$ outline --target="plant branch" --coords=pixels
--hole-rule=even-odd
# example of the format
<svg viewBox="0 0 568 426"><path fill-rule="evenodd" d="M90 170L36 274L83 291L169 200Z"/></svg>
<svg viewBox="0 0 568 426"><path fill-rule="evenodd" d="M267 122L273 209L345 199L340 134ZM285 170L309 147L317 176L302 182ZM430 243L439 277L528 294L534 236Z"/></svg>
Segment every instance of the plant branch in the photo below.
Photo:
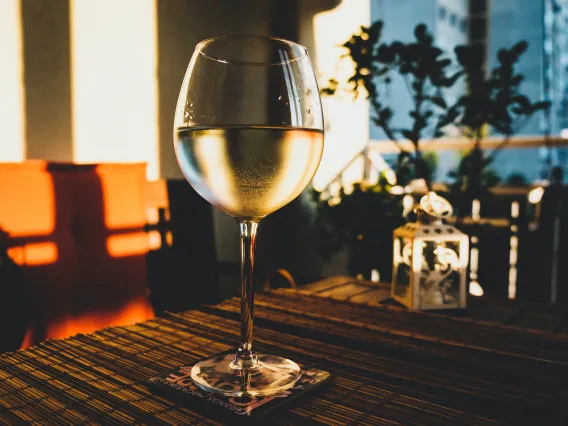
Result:
<svg viewBox="0 0 568 426"><path fill-rule="evenodd" d="M470 139L470 138L465 132L462 128L463 127L456 126L455 127L464 138Z"/></svg>
<svg viewBox="0 0 568 426"><path fill-rule="evenodd" d="M420 151L419 143L421 134L421 131L418 125L418 118L421 114L422 105L424 100L423 92L424 88L424 80L418 80L417 83L418 83L415 98L415 121L413 131L413 133L415 140L412 141L415 146L415 152L417 156Z"/></svg>
<svg viewBox="0 0 568 426"><path fill-rule="evenodd" d="M492 150L488 157L494 159L499 152L510 142L512 135L516 133L523 127L527 124L531 117L531 115L525 115L523 118L518 120L511 128L511 132L505 135L504 139L499 144L499 145Z"/></svg>
<svg viewBox="0 0 568 426"><path fill-rule="evenodd" d="M493 160L502 149L510 142L511 134L507 134L504 138L499 144L499 145L492 150L488 156L488 158L492 159Z"/></svg>
<svg viewBox="0 0 568 426"><path fill-rule="evenodd" d="M531 115L527 115L522 118L523 119L517 120L517 122L512 127L512 134L515 134L527 124L531 117Z"/></svg>
<svg viewBox="0 0 568 426"><path fill-rule="evenodd" d="M389 140L393 142L396 146L400 153L404 151L401 146L399 141L395 136L391 129L387 126L381 123L380 127L382 128Z"/></svg>
<svg viewBox="0 0 568 426"><path fill-rule="evenodd" d="M413 97L414 97L411 87L406 74L401 76L403 77L403 80L410 96Z"/></svg>

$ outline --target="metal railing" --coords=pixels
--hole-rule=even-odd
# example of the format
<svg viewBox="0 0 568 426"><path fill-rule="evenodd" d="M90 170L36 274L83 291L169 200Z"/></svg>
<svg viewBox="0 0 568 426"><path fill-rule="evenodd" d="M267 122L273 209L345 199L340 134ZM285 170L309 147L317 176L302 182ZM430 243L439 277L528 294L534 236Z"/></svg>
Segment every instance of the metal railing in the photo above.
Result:
<svg viewBox="0 0 568 426"><path fill-rule="evenodd" d="M376 183L381 172L391 170L382 156L387 155L397 154L401 148L412 152L413 148L409 141L402 141L396 144L388 140L370 140L367 146L356 154L338 171L336 175L323 186L323 192L327 195L335 196L342 187L349 186L358 181L372 183ZM563 147L568 147L568 138L535 136L519 136L511 138L503 149L516 149L546 147L550 148ZM471 147L471 140L464 138L440 138L431 140L424 140L421 144L422 152L432 152L466 150ZM503 142L503 137L488 137L483 140L482 148L491 150L501 146ZM346 178L350 176L351 182Z"/></svg>
<svg viewBox="0 0 568 426"><path fill-rule="evenodd" d="M564 138L557 136L550 137L536 136L516 136L509 139L504 149L519 148L531 148L547 146L551 148L568 146L568 138ZM466 150L471 148L472 144L471 140L464 138L437 138L439 139L424 140L420 143L421 151L428 152ZM401 148L412 152L413 147L410 141L401 141L396 144L388 140L369 140L369 150L377 152L381 154L397 154ZM503 141L503 137L487 137L483 139L482 146L485 149L494 149L500 146Z"/></svg>
<svg viewBox="0 0 568 426"><path fill-rule="evenodd" d="M477 204L477 214L473 214L476 207L472 206L472 216L461 220L463 226L473 226L472 230L481 225L496 229L508 230L507 239L509 239L509 254L508 259L503 266L508 269L508 283L507 294L509 299L517 298L518 264L518 248L520 239L526 240L528 232L532 232L538 218L538 207L540 200L532 200L530 195L531 187L519 187L497 186L490 191L499 198L504 197L510 204L510 211L502 217L496 217L486 218L479 215L480 206ZM388 154L395 154L399 151L394 143L373 140L362 150L352 157L324 187L322 194L323 198L336 199L340 203L340 192L342 188L348 193L346 186L351 186L357 182L376 183L381 172L391 170L381 155ZM568 139L562 138L524 137L514 137L504 149L530 148L546 146L551 147L563 147L568 146ZM463 150L470 146L470 142L465 139L448 139L435 140L424 143L424 151ZM474 232L471 236L470 282L477 282L478 278L480 239ZM552 303L556 302L557 292L557 276L553 274L550 281L550 299ZM501 144L503 138L485 138L482 148L493 149ZM524 215L523 225L519 221L519 209L525 209L532 204L537 209L529 218ZM444 185L435 185L436 190L443 190ZM558 247L554 247L552 251L553 255L558 254ZM557 262L553 262L552 269L558 268ZM403 148L411 149L411 147L401 143ZM542 186L536 188L543 190ZM480 204L476 199L474 203Z"/></svg>

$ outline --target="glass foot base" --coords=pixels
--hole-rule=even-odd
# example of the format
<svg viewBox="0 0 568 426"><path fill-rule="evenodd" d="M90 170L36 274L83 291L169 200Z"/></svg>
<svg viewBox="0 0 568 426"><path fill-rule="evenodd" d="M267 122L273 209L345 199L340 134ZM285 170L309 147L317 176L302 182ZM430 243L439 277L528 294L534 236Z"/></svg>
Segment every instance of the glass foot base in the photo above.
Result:
<svg viewBox="0 0 568 426"><path fill-rule="evenodd" d="M302 373L300 367L291 360L271 355L256 355L260 364L258 368L250 369L235 369L230 367L235 355L225 354L209 358L199 362L192 368L191 375L194 382L201 388L207 391L229 396L237 397L246 395L257 396L275 394L292 387L300 377Z"/></svg>

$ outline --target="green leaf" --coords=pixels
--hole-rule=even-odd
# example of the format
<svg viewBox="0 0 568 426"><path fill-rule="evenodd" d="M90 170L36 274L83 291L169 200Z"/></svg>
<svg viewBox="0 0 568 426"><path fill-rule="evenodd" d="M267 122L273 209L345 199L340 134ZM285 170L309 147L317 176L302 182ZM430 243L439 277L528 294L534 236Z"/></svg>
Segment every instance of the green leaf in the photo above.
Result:
<svg viewBox="0 0 568 426"><path fill-rule="evenodd" d="M391 109L387 107L386 107L379 112L379 119L384 121L388 121L392 116L393 114Z"/></svg>
<svg viewBox="0 0 568 426"><path fill-rule="evenodd" d="M503 63L507 63L510 62L510 56L509 52L505 49L504 50L503 48L498 50L497 55L498 60L503 64Z"/></svg>
<svg viewBox="0 0 568 426"><path fill-rule="evenodd" d="M419 24L415 27L414 34L417 40L424 40L425 37L427 33L427 28L425 24L421 23L422 24Z"/></svg>
<svg viewBox="0 0 568 426"><path fill-rule="evenodd" d="M535 112L539 110L544 110L548 109L551 105L551 102L549 101L538 101L540 102L536 102L531 105L531 112Z"/></svg>
<svg viewBox="0 0 568 426"><path fill-rule="evenodd" d="M430 102L439 107L444 109L447 108L447 104L443 97L441 96L433 96L429 98Z"/></svg>
<svg viewBox="0 0 568 426"><path fill-rule="evenodd" d="M511 79L511 84L515 86L518 86L525 78L525 76L521 74L519 74L515 76Z"/></svg>
<svg viewBox="0 0 568 426"><path fill-rule="evenodd" d="M463 66L469 62L469 58L470 46L464 45L459 45L454 48L454 52L458 61L459 64Z"/></svg>
<svg viewBox="0 0 568 426"><path fill-rule="evenodd" d="M464 71L460 70L455 73L447 78L447 83L443 86L446 87L452 87L456 82L464 73Z"/></svg>
<svg viewBox="0 0 568 426"><path fill-rule="evenodd" d="M399 41L394 41L390 46L395 55L401 55L404 51L405 49L405 45Z"/></svg>
<svg viewBox="0 0 568 426"><path fill-rule="evenodd" d="M522 40L513 45L511 49L510 50L511 54L517 57L523 54L528 48L528 42L524 40Z"/></svg>
<svg viewBox="0 0 568 426"><path fill-rule="evenodd" d="M451 64L451 60L446 58L438 61L436 63L439 68L444 68L450 65ZM442 53L441 50L440 53Z"/></svg>
<svg viewBox="0 0 568 426"><path fill-rule="evenodd" d="M436 58L443 54L445 52L440 49L441 48L435 47L431 47L433 48L429 49L429 55L430 55L434 58ZM448 64L452 62L448 59L447 58Z"/></svg>
<svg viewBox="0 0 568 426"><path fill-rule="evenodd" d="M531 105L530 101L527 96L522 95L518 95L511 98L510 102L512 105L517 104L521 113L528 114L530 113Z"/></svg>
<svg viewBox="0 0 568 426"><path fill-rule="evenodd" d="M390 63L394 61L395 57L395 55L393 49L389 46L385 44L383 44L379 46L376 57L377 61L381 62L382 63Z"/></svg>
<svg viewBox="0 0 568 426"><path fill-rule="evenodd" d="M414 138L414 134L413 132L409 130L403 129L401 132L402 136L407 139L412 141Z"/></svg>

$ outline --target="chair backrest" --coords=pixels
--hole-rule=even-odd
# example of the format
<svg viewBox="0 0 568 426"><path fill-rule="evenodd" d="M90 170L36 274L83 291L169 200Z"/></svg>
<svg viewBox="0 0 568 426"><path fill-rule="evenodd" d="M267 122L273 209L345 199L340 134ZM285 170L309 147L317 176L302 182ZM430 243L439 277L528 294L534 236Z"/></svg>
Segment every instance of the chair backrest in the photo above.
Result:
<svg viewBox="0 0 568 426"><path fill-rule="evenodd" d="M146 255L148 251L148 239L143 227L146 222L145 201L146 181L144 164L113 164L91 165L55 164L41 161L28 161L21 163L0 163L0 227L9 234L9 254L22 268L31 310L31 317L23 347L48 338L62 338L81 332L90 332L106 326L130 324L150 318L154 315L147 298L146 273Z"/></svg>
<svg viewBox="0 0 568 426"><path fill-rule="evenodd" d="M219 276L221 272L216 253L212 206L196 193L194 189L184 180L172 179L148 183L148 195L147 204L149 211L149 235L152 245L148 260L148 280L151 290L153 305L157 313L165 311L177 312L190 308L202 303L215 303L221 299L223 292L220 286ZM237 288L237 276L233 287Z"/></svg>

